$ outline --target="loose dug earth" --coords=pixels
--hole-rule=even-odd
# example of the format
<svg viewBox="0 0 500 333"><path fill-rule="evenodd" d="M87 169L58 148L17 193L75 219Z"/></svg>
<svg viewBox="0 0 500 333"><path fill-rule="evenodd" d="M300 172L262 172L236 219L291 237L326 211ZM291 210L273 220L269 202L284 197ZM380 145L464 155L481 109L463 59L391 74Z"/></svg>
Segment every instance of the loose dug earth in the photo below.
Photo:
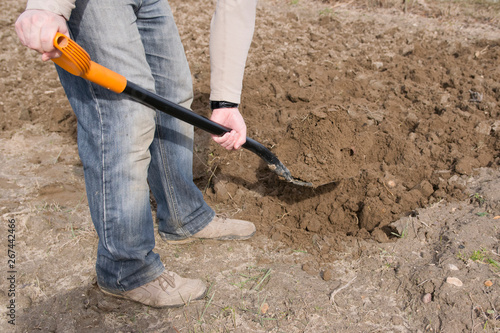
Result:
<svg viewBox="0 0 500 333"><path fill-rule="evenodd" d="M51 64L40 62L39 56L18 44L12 25L25 6L22 0L3 0L0 16L0 90L3 96L0 105L0 210L4 250L7 254L7 220L16 220L16 329L21 332L201 332L425 332L491 332L500 330L499 270L500 176L500 36L498 3L384 2L259 1L256 30L246 71L242 106L250 136L270 148L295 176L323 186L308 188L288 184L271 172L258 157L246 151L228 153L211 142L207 134L196 131L194 179L218 213L254 221L259 231L254 239L244 242L201 242L185 246L167 246L158 238L157 248L168 268L186 276L203 278L211 287L205 300L177 309L156 310L104 296L96 289L94 263L97 243L84 193L83 173L76 149L76 123ZM207 115L209 87L208 30L213 3L208 1L171 1L193 73L195 94L194 111ZM0 295L2 332L14 329L8 322L7 257L5 253Z"/></svg>

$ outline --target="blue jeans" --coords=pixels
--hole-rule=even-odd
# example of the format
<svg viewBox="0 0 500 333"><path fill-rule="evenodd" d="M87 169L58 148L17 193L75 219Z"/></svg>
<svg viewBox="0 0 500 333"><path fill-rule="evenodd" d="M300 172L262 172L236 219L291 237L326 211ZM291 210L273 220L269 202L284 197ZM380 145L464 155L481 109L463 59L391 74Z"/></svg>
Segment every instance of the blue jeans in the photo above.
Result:
<svg viewBox="0 0 500 333"><path fill-rule="evenodd" d="M180 239L188 237L204 228L214 217L214 212L205 202L202 194L193 182L192 167L193 127L165 114L142 105L123 95L114 93L58 68L61 82L78 120L78 147L84 170L87 195L92 219L99 238L96 268L99 286L111 292L132 290L153 280L163 272L164 266L155 252L154 227L149 198L150 189L157 203L158 231L164 239ZM72 38L90 54L92 60L125 76L128 80L186 107L190 107L193 95L191 76L184 50L167 1L161 0L77 0L68 25Z"/></svg>

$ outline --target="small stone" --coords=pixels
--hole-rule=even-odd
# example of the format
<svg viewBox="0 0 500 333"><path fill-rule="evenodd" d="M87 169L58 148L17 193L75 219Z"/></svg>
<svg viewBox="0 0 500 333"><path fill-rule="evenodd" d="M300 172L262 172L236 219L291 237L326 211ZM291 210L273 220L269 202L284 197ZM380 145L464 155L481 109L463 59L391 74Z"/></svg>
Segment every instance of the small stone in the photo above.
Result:
<svg viewBox="0 0 500 333"><path fill-rule="evenodd" d="M455 277L448 277L446 280L447 283L455 286L459 287L463 286L463 282L459 279Z"/></svg>
<svg viewBox="0 0 500 333"><path fill-rule="evenodd" d="M454 271L458 271L459 269L456 265L452 264L449 264L448 267L449 270Z"/></svg>
<svg viewBox="0 0 500 333"><path fill-rule="evenodd" d="M485 286L487 287L491 287L493 284L494 283L490 280L486 280L484 283Z"/></svg>
<svg viewBox="0 0 500 333"><path fill-rule="evenodd" d="M260 308L262 314L266 314L269 309L269 307L268 303L263 303Z"/></svg>
<svg viewBox="0 0 500 333"><path fill-rule="evenodd" d="M387 185L389 188L393 188L397 185L396 184L394 180L391 180L387 181Z"/></svg>
<svg viewBox="0 0 500 333"><path fill-rule="evenodd" d="M426 304L431 302L432 300L432 295L431 293L427 293L422 296L422 302Z"/></svg>

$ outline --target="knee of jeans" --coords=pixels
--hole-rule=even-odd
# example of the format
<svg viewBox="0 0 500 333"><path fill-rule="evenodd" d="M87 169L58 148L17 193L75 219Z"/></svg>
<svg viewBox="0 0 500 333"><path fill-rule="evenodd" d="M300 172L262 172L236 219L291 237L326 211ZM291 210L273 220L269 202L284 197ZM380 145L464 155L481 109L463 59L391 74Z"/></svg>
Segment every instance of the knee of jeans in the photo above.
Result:
<svg viewBox="0 0 500 333"><path fill-rule="evenodd" d="M145 159L149 158L149 154L148 149L154 139L155 127L155 111L144 106L139 106L137 110L130 110L129 114L124 114L122 118L123 126L121 126L117 135L121 136L122 144L122 148L129 150L130 153L137 154L139 159Z"/></svg>

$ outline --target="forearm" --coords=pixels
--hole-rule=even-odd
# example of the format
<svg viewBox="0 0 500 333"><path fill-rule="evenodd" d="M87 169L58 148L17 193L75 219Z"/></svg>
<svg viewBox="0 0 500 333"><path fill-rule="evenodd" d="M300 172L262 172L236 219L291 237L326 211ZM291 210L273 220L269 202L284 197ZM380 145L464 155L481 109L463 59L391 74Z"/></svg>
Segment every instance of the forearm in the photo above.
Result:
<svg viewBox="0 0 500 333"><path fill-rule="evenodd" d="M71 12L75 7L75 0L28 0L26 10L35 9L46 10L55 13L62 16L68 21L71 14Z"/></svg>
<svg viewBox="0 0 500 333"><path fill-rule="evenodd" d="M211 78L211 100L222 100L239 104L241 95L242 85L245 66L247 57L254 31L257 0L218 0L215 13L212 19L211 26L210 48Z"/></svg>

